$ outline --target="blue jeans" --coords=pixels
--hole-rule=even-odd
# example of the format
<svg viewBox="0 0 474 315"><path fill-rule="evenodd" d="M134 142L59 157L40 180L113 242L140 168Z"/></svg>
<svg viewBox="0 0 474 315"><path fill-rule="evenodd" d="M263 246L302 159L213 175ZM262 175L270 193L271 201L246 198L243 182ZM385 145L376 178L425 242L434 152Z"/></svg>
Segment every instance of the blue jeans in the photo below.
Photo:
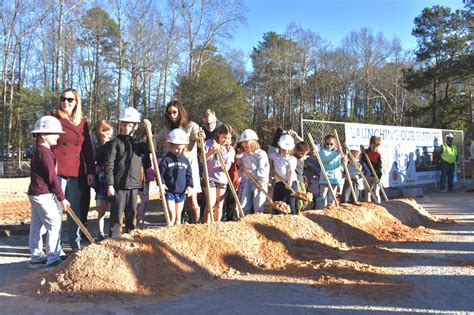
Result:
<svg viewBox="0 0 474 315"><path fill-rule="evenodd" d="M293 214L297 214L296 202L296 198L288 196L288 204L290 205L291 213ZM298 183L297 181L293 181L291 184L292 189L296 192L298 191Z"/></svg>
<svg viewBox="0 0 474 315"><path fill-rule="evenodd" d="M80 217L80 207L81 191L81 187L80 182L78 177L73 177L65 178L58 176L59 181L62 188L65 194L66 199L68 200L70 204L72 209L77 216ZM80 249L80 244L81 238L80 233L80 229L69 214L67 217L68 237L70 246L73 250Z"/></svg>
<svg viewBox="0 0 474 315"><path fill-rule="evenodd" d="M441 164L441 170L440 185L440 189L443 190L446 188L446 180L447 178L447 182L448 190L453 190L453 183L455 168L455 163L449 163L442 161Z"/></svg>

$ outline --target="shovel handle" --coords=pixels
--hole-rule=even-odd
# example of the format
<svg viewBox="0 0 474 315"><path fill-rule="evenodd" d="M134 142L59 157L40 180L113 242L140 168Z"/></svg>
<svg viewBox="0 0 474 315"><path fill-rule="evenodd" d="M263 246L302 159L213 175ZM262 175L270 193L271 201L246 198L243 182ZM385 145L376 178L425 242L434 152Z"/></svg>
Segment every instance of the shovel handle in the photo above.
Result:
<svg viewBox="0 0 474 315"><path fill-rule="evenodd" d="M209 187L209 179L207 163L206 154L205 149L204 138L202 134L202 129L200 129L199 138L201 149L203 168L203 170L204 190L206 201L206 208L208 209L210 218L210 222L213 223L214 221L214 213L212 205L211 206Z"/></svg>
<svg viewBox="0 0 474 315"><path fill-rule="evenodd" d="M273 201L269 194L266 192L258 181L243 164L243 163L240 164L241 168L244 172L246 176L250 179L259 191L263 193L268 201L272 204L273 204Z"/></svg>
<svg viewBox="0 0 474 315"><path fill-rule="evenodd" d="M358 204L358 197L355 192L347 165L346 161L342 161L343 166L345 174L345 179L347 182L349 186L353 200L353 204ZM337 143L337 148L342 158L344 155L341 145L337 130L335 128L334 133Z"/></svg>
<svg viewBox="0 0 474 315"><path fill-rule="evenodd" d="M219 147L216 151L219 161L228 181L228 184L232 194L235 200L237 207L239 211L239 214L241 218L245 216L239 199L234 185L230 176L226 168L224 159L220 150L220 148Z"/></svg>
<svg viewBox="0 0 474 315"><path fill-rule="evenodd" d="M377 175L371 161L370 160L367 154L363 145L360 145L360 149L364 156L374 177L379 185L380 185L381 191L385 201L387 202L388 200L388 198L383 187L382 183L380 179Z"/></svg>
<svg viewBox="0 0 474 315"><path fill-rule="evenodd" d="M321 170L321 172L327 184L336 206L340 205L339 204L337 200L336 195L328 177L320 156L317 148L315 144L314 145L314 140L311 134L312 133L308 133L308 137L312 146L314 154L316 157L319 163Z"/></svg>
<svg viewBox="0 0 474 315"><path fill-rule="evenodd" d="M77 216L73 210L70 206L67 206L66 212L70 215L73 220L79 227L91 244L96 242L89 232L82 222Z"/></svg>
<svg viewBox="0 0 474 315"><path fill-rule="evenodd" d="M284 180L284 178L280 176L280 175L275 172L274 171L274 176L282 182L288 190L292 192L293 194L296 193L288 183L288 182Z"/></svg>
<svg viewBox="0 0 474 315"><path fill-rule="evenodd" d="M372 189L371 188L362 170L359 170L359 174L360 174L363 180L364 184L374 199L375 200L376 200L376 196ZM349 146L348 148L347 144L344 144L344 145L349 157L354 165L356 165L357 164L355 159L350 151Z"/></svg>
<svg viewBox="0 0 474 315"><path fill-rule="evenodd" d="M144 124L145 128L149 145L149 148L151 152L152 156L152 160L155 173L156 180L160 191L162 205L167 225L170 225L170 221L168 209L166 200L165 195L165 190L164 190L159 169L158 161L157 160L156 153L152 136L152 134L150 126L146 123Z"/></svg>

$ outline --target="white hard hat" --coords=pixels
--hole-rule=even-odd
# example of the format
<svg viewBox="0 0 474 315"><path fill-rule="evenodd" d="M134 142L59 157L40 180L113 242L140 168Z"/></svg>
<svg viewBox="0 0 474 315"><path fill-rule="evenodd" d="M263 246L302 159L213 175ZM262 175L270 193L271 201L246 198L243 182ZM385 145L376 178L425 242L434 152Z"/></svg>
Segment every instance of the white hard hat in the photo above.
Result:
<svg viewBox="0 0 474 315"><path fill-rule="evenodd" d="M140 114L135 108L131 107L127 107L120 112L120 115L119 120L122 121L126 122L139 123L140 121Z"/></svg>
<svg viewBox="0 0 474 315"><path fill-rule="evenodd" d="M187 145L189 142L189 138L185 131L181 129L177 128L170 131L167 138L167 142L175 144L183 144Z"/></svg>
<svg viewBox="0 0 474 315"><path fill-rule="evenodd" d="M285 134L281 136L278 141L278 145L281 149L286 150L293 150L295 146L295 145L293 137L287 134Z"/></svg>
<svg viewBox="0 0 474 315"><path fill-rule="evenodd" d="M448 133L448 135L447 133L445 137L448 138L454 138L454 134L452 133Z"/></svg>
<svg viewBox="0 0 474 315"><path fill-rule="evenodd" d="M35 134L38 133L46 133L57 134L61 134L65 133L62 129L61 123L60 122L56 117L52 116L44 116L39 119L35 122L34 130L31 132Z"/></svg>
<svg viewBox="0 0 474 315"><path fill-rule="evenodd" d="M258 140L258 137L255 131L250 129L245 129L241 134L239 140L239 142L254 140Z"/></svg>

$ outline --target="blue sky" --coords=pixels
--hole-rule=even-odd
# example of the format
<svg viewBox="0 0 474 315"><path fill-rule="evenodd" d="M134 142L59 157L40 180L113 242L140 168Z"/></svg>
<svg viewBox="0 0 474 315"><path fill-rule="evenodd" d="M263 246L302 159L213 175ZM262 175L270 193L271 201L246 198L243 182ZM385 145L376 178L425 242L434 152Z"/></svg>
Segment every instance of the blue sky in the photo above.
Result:
<svg viewBox="0 0 474 315"><path fill-rule="evenodd" d="M261 42L265 32L273 31L283 35L287 25L292 21L304 29L318 33L324 39L329 41L333 47L339 46L344 37L352 31L357 31L363 27L371 28L374 34L380 31L388 38L392 39L394 35L401 39L403 50L413 50L416 46L416 39L411 34L414 18L420 14L423 8L438 5L449 6L452 10L464 8L461 0L325 0L244 0L247 11L247 24L239 28L234 37L234 41L230 43L231 47L241 50L248 54Z"/></svg>

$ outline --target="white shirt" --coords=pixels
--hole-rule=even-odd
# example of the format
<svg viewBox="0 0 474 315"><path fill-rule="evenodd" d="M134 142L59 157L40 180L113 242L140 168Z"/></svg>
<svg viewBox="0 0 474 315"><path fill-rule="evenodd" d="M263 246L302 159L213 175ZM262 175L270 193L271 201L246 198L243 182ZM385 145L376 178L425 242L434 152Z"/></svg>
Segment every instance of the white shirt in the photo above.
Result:
<svg viewBox="0 0 474 315"><path fill-rule="evenodd" d="M241 160L245 168L251 172L261 183L268 183L269 179L269 163L268 156L266 152L260 149L252 153L244 152Z"/></svg>
<svg viewBox="0 0 474 315"><path fill-rule="evenodd" d="M288 179L288 170L291 170L291 177L289 181L290 186L292 182L297 180L296 178L296 174L297 158L293 156L283 156L278 153L274 153L270 156L273 161L273 165L275 173L287 181ZM275 178L275 182L280 182L279 178Z"/></svg>

